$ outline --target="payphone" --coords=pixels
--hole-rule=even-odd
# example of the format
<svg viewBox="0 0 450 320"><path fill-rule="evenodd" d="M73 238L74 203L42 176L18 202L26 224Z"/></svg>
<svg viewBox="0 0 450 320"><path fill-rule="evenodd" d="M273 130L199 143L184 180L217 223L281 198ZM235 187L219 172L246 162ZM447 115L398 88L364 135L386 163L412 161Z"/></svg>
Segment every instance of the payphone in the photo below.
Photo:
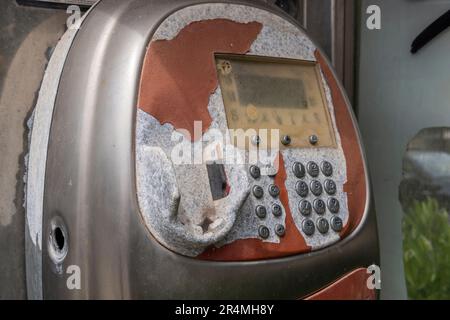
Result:
<svg viewBox="0 0 450 320"><path fill-rule="evenodd" d="M34 116L29 164L27 210L29 245L27 260L29 292L36 298L332 298L375 299L376 293L367 283L367 267L378 262L378 240L366 164L357 126L347 99L326 57L295 21L275 8L258 1L131 1L100 1L86 15L79 30L69 30L54 52L44 79ZM79 288L70 291L66 284L68 267L80 272Z"/></svg>

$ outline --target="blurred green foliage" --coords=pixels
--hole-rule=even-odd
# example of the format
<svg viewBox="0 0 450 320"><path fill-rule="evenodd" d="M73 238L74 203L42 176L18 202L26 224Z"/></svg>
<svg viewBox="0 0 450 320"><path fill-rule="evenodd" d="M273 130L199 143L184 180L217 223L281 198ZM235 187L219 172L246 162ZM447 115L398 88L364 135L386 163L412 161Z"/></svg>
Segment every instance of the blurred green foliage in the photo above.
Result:
<svg viewBox="0 0 450 320"><path fill-rule="evenodd" d="M415 202L406 213L403 222L403 255L408 295L410 299L436 299L440 300L445 299L450 299L450 229L448 213L444 210L440 208L438 202L433 199L429 199L423 202Z"/></svg>

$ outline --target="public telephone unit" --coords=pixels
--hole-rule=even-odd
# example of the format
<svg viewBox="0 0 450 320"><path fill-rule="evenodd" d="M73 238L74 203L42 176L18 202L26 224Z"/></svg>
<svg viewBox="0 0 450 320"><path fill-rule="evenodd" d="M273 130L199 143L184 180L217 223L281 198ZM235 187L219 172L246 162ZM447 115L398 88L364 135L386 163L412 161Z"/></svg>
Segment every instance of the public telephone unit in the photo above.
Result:
<svg viewBox="0 0 450 320"><path fill-rule="evenodd" d="M38 221L31 227L27 264L34 280L29 290L35 298L255 298L318 299L325 298L374 299L377 293L367 284L368 267L378 262L378 240L367 168L356 122L345 94L327 58L298 24L279 10L260 1L159 1L131 0L127 1L100 1L86 14L79 30L68 30L53 54L40 93L34 121L28 183L40 192L30 195L27 210L28 221ZM82 271L81 290L67 290L64 274L69 266L76 266Z"/></svg>

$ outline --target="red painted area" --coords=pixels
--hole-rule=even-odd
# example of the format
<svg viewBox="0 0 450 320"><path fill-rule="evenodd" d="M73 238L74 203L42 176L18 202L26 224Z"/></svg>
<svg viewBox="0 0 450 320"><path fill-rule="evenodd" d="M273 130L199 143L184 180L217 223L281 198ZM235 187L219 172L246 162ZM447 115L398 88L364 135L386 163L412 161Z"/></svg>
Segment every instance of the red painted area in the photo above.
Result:
<svg viewBox="0 0 450 320"><path fill-rule="evenodd" d="M362 268L356 270L345 276L333 284L326 288L305 299L308 300L376 300L376 293L375 289L369 289L367 285L367 281L370 275L368 274L366 269Z"/></svg>
<svg viewBox="0 0 450 320"><path fill-rule="evenodd" d="M247 52L262 29L262 24L255 22L245 24L223 19L217 19L191 23L187 26L172 40L159 40L151 43L146 55L141 80L138 102L139 108L155 117L161 124L170 123L177 129L187 129L191 134L192 140L202 138L194 136L194 121L202 121L203 127L203 132L207 131L212 120L207 109L210 95L214 93L218 85L215 66L214 53L231 53L242 54Z"/></svg>
<svg viewBox="0 0 450 320"><path fill-rule="evenodd" d="M344 186L344 190L347 194L348 198L349 220L346 226L340 234L341 238L352 232L358 226L361 221L365 211L367 191L366 184L364 163L360 147L356 142L358 139L358 135L348 108L346 100L333 73L328 64L318 50L315 54L317 60L321 67L322 71L331 90L331 94L333 102L336 121L340 135L342 146L346 160L347 168L347 181Z"/></svg>
<svg viewBox="0 0 450 320"><path fill-rule="evenodd" d="M228 245L218 248L212 247L199 256L198 259L221 261L244 261L268 259L292 255L308 252L312 249L306 243L303 237L298 230L293 220L289 205L288 193L285 186L285 182L287 177L285 169L283 157L279 153L279 171L275 179L275 183L280 189L280 200L286 211L286 233L279 244L264 242L257 239L248 239L238 240Z"/></svg>

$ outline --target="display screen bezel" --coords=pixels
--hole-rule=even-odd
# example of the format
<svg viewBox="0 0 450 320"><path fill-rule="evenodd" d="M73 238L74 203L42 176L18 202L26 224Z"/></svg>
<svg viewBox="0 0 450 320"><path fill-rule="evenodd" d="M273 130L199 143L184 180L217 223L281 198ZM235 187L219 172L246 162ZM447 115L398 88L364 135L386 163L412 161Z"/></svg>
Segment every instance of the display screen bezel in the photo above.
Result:
<svg viewBox="0 0 450 320"><path fill-rule="evenodd" d="M333 126L320 68L317 62L313 61L270 57L250 55L230 54L221 54L215 54L216 68L229 129L253 129L258 130L263 129L280 129L280 136L288 135L293 140L288 147L298 148L325 147L336 148L336 143L335 132ZM302 116L299 124L282 125L269 125L262 128L260 123L246 123L234 120L232 112L236 110L238 105L244 110L239 101L239 87L236 83L236 79L237 69L242 64L254 65L246 69L262 67L258 69L276 68L273 71L282 71L283 68L308 68L309 80L315 81L308 86L314 85L314 93L317 104L310 108L305 108L301 106L293 108L290 106L284 108L276 107L264 108L273 112L296 112L292 118ZM315 116L319 123L307 123L304 118L311 115ZM311 144L309 139L312 135L316 135L319 139L315 145ZM257 112L264 109L260 106L249 111ZM302 78L302 75L294 74L302 83L305 79ZM269 145L270 141L261 141L261 145ZM269 76L276 78L273 73ZM234 96L231 99L230 94ZM235 141L234 137L231 138Z"/></svg>

